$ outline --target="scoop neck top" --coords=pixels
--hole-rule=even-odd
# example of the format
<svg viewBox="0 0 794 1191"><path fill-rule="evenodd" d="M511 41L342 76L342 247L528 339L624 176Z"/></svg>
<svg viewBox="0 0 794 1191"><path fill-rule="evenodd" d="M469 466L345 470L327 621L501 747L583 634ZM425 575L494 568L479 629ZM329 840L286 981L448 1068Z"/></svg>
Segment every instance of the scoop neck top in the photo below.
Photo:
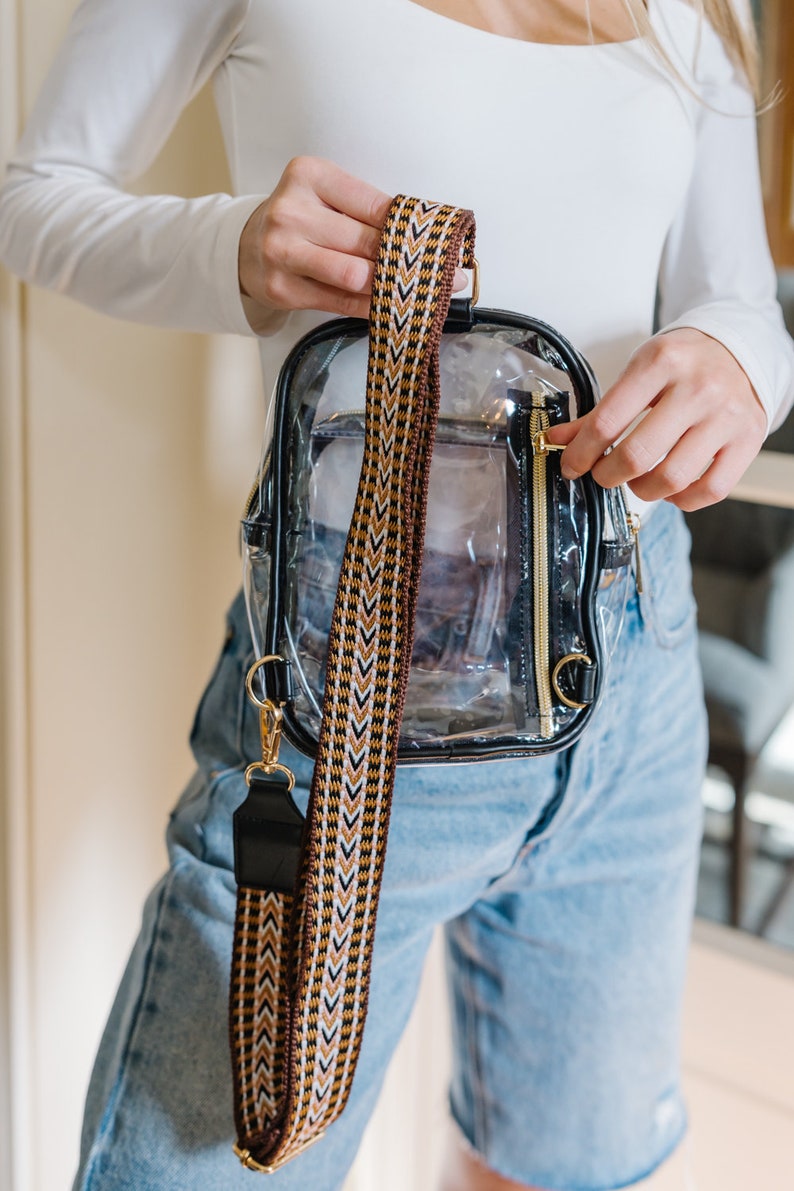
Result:
<svg viewBox="0 0 794 1191"><path fill-rule="evenodd" d="M469 32L480 35L484 38L494 38L498 42L516 42L533 50L547 48L553 50L616 50L639 47L645 40L640 36L624 39L593 42L548 42L502 34L468 23L426 7L411 0L389 0L395 7L403 9L408 8L416 9L428 17ZM450 30L450 36L459 35Z"/></svg>
<svg viewBox="0 0 794 1191"><path fill-rule="evenodd" d="M663 328L692 326L725 344L746 371L772 421L794 396L794 353L776 302L776 276L768 250L759 182L753 101L714 30L683 0L651 0L649 19L682 78L675 78L644 39L579 45L524 41L475 28L402 0L172 0L82 0L12 159L0 198L0 258L24 278L61 291L115 316L186 329L253 334L239 291L237 262L240 233L254 209L273 191L289 159L303 155L325 157L390 194L401 192L471 208L476 216L482 304L529 313L557 327L588 357L603 390L613 382L636 347L652 333L657 308ZM187 101L211 79L229 162L233 193L193 197L133 194L127 189L156 156ZM330 316L321 311L292 312L258 339L266 394L271 392L281 362L300 335Z"/></svg>

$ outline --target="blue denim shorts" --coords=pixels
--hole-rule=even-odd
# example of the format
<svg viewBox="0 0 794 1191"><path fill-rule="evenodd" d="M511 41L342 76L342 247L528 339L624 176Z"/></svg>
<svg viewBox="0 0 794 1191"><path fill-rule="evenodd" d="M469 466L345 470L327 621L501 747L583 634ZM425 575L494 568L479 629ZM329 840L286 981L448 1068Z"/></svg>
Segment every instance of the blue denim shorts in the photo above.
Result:
<svg viewBox="0 0 794 1191"><path fill-rule="evenodd" d="M412 1008L431 934L441 924L446 937L454 1055L449 1107L463 1134L488 1165L510 1179L555 1191L594 1191L625 1186L646 1176L678 1144L687 1123L679 1084L679 1018L701 830L700 788L705 756L705 728L688 561L688 537L680 512L663 504L644 532L645 595L631 598L605 697L582 741L562 754L541 759L401 769L398 774L375 944L370 1004L361 1056L348 1108L322 1141L266 1181L272 1191L332 1191L341 1187L376 1099L386 1066ZM87 1100L81 1163L74 1187L86 1191L250 1191L256 1180L232 1155L233 1127L226 1007L235 901L230 816L244 796L243 767L258 756L258 718L244 697L243 679L252 651L241 598L232 606L223 652L196 715L192 741L198 769L171 817L167 835L171 866L146 903L142 928L101 1044ZM300 755L281 753L297 774L296 800L307 798L312 764Z"/></svg>

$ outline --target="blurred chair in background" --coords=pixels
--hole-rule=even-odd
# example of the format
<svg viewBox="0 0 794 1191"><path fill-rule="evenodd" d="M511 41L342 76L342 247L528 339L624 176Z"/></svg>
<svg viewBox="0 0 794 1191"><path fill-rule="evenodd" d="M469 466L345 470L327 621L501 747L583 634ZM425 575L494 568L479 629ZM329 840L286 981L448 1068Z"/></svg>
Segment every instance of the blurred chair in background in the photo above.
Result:
<svg viewBox="0 0 794 1191"><path fill-rule="evenodd" d="M731 499L686 516L693 537L692 556L694 587L698 607L700 650L709 720L709 762L726 772L735 794L730 865L730 924L742 926L750 845L747 833L746 801L751 775L762 749L794 701L794 509L771 507ZM766 449L794 454L794 413L766 443ZM781 885L759 917L756 929L762 934L794 878L793 860Z"/></svg>

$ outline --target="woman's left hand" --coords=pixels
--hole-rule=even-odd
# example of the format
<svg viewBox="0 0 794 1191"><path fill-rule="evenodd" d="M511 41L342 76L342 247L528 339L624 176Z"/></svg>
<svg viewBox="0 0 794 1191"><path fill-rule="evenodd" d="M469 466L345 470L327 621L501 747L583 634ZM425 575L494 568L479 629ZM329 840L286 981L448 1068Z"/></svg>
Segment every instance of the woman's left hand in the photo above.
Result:
<svg viewBox="0 0 794 1191"><path fill-rule="evenodd" d="M550 441L567 446L561 460L563 476L573 480L589 470L602 486L609 488L625 482L642 500L666 499L687 512L724 499L760 449L767 431L766 413L740 364L720 342L695 329L684 328L657 335L634 352L623 373L589 414L549 432ZM628 432L630 425L642 414L646 415Z"/></svg>

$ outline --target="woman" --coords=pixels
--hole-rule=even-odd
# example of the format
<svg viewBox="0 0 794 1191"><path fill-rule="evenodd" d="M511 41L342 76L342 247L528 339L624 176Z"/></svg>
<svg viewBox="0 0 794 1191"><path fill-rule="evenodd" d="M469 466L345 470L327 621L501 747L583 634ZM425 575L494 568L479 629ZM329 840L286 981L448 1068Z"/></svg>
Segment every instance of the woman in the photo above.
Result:
<svg viewBox="0 0 794 1191"><path fill-rule="evenodd" d="M4 261L27 279L62 290L111 314L168 326L259 335L266 393L290 344L329 313L366 315L378 230L395 191L453 202L476 211L484 304L535 313L559 328L589 357L606 392L597 410L563 433L566 474L593 473L605 486L627 481L643 517L645 596L632 599L602 709L580 745L544 760L399 773L378 925L367 1031L349 1107L322 1142L271 1177L270 1186L328 1191L341 1185L409 1010L432 928L446 923L455 1049L451 1108L462 1138L448 1168L448 1188L612 1189L643 1178L675 1147L685 1128L677 1060L678 1017L697 862L705 734L682 514L726 495L794 394L794 357L777 306L759 196L748 41L727 0L709 0L710 21L683 0L551 0L304 0L137 0L88 0L79 8L9 170L0 205L0 248ZM101 1045L89 1094L76 1189L235 1188L252 1184L234 1157L225 1007L234 902L229 819L244 795L243 768L258 753L257 718L241 696L251 641L238 600L218 668L198 710L192 738L198 769L168 828L172 866L147 903L142 930ZM238 198L134 197L120 189L153 158L187 99L212 76ZM305 806L311 764L290 756ZM658 283L662 333L651 337Z"/></svg>

